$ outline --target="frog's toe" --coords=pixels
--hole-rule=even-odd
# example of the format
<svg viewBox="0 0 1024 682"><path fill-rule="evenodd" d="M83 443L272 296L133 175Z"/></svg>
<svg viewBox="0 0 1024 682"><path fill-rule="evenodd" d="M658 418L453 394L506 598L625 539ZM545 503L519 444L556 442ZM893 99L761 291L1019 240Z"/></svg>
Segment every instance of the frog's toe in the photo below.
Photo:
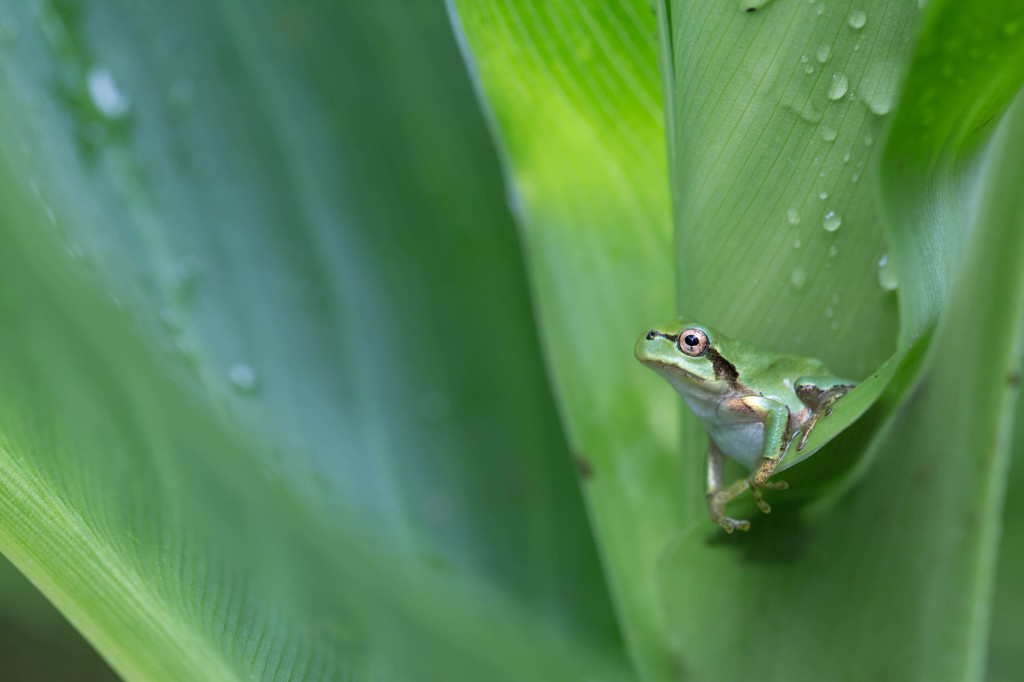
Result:
<svg viewBox="0 0 1024 682"><path fill-rule="evenodd" d="M731 533L736 529L747 531L750 527L749 521L733 519L725 515L724 511L726 503L734 497L735 493L729 490L717 490L708 493L707 498L709 515L711 520L721 526L726 532ZM747 482L743 480L744 485Z"/></svg>
<svg viewBox="0 0 1024 682"><path fill-rule="evenodd" d="M758 508L764 513L767 514L771 512L771 507L764 499L762 490L783 490L788 488L788 484L784 481L780 481L770 482L766 481L757 485L751 484L751 490Z"/></svg>
<svg viewBox="0 0 1024 682"><path fill-rule="evenodd" d="M751 488L756 503L761 512L767 514L771 512L771 507L764 499L760 488Z"/></svg>
<svg viewBox="0 0 1024 682"><path fill-rule="evenodd" d="M750 527L750 522L746 520L738 520L727 517L723 517L718 520L719 525L723 527L727 533L731 533L736 529L743 531L749 531Z"/></svg>

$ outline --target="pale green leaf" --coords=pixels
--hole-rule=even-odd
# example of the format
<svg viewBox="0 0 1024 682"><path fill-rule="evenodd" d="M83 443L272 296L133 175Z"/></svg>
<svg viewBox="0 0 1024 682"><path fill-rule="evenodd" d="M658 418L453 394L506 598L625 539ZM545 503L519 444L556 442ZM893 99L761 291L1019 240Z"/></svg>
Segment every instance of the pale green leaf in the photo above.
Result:
<svg viewBox="0 0 1024 682"><path fill-rule="evenodd" d="M614 680L621 672L619 636L564 439L544 375L516 238L492 149L441 5L294 2L83 3L55 0L0 7L0 206L0 547L127 680L344 679L561 679L589 672Z"/></svg>

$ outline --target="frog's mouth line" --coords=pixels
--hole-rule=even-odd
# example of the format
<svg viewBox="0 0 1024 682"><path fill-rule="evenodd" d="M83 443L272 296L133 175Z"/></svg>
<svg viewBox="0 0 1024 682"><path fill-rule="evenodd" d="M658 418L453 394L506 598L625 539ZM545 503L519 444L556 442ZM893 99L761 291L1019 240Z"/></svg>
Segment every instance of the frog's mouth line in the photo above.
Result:
<svg viewBox="0 0 1024 682"><path fill-rule="evenodd" d="M685 370L676 365L658 360L649 360L642 363L656 371L662 371L680 376L692 381L706 384L707 380L699 375Z"/></svg>

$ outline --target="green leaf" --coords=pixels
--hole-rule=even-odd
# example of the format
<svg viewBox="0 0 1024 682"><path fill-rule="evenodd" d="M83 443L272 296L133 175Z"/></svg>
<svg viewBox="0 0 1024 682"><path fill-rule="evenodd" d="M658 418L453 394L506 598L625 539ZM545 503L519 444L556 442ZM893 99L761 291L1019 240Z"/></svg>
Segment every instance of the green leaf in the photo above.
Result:
<svg viewBox="0 0 1024 682"><path fill-rule="evenodd" d="M677 403L661 394L658 379L631 358L634 341L648 326L673 315L671 243L663 125L659 106L655 18L644 1L579 3L554 1L497 4L475 0L455 0L452 4L466 44L467 55L492 118L521 227L543 345L575 457L586 466L585 492L593 525L602 547L612 591L634 659L647 676L665 677L674 668L661 638L660 599L651 582L661 551L676 527L685 498L679 494L680 468L675 452Z"/></svg>
<svg viewBox="0 0 1024 682"><path fill-rule="evenodd" d="M540 358L525 279L493 152L441 7L299 2L80 3L58 0L5 7L0 109L0 328L0 547L127 680L342 679L564 679L590 671L615 680L622 672L619 636Z"/></svg>
<svg viewBox="0 0 1024 682"><path fill-rule="evenodd" d="M1019 578L1024 568L1024 498L1015 493L1024 485L1024 401L1018 400L1014 434L1012 440L1012 461L1007 481L1001 541L999 548L995 593L992 599L992 620L990 631L989 653L986 679L996 682L1009 682L1015 679L1024 668L1024 654L1018 645L1020 632L1020 614L1024 606L1024 587Z"/></svg>
<svg viewBox="0 0 1024 682"><path fill-rule="evenodd" d="M867 2L855 7L823 3L658 3L676 248L677 309L664 293L670 282L663 255L643 248L661 229L632 198L650 191L656 163L652 153L634 154L639 133L653 146L659 127L635 124L654 70L633 31L641 3L532 3L509 5L456 0L470 55L505 155L506 173L522 202L519 213L551 372L571 439L598 464L587 488L589 506L635 661L648 679L712 679L865 677L931 680L977 678L982 670L1014 389L1006 384L1016 364L1021 297L1019 214L1012 189L1022 172L1012 155L1023 135L1015 118L991 144L985 142L1024 79L1017 12L996 3L929 2L922 16L917 2ZM823 358L837 373L865 379L816 430L810 445L822 445L850 426L813 458L786 472L794 491L773 496L774 514L757 519L751 535L727 538L707 523L700 490L706 438L699 422L687 414L678 435L666 423L671 390L630 376L626 318L652 307L661 319L680 311L767 348ZM962 330L985 348L964 354ZM580 57L592 41L601 46L600 59ZM636 478L661 461L660 478ZM814 505L799 506L800 491L816 494ZM831 479L830 489L809 485Z"/></svg>
<svg viewBox="0 0 1024 682"><path fill-rule="evenodd" d="M678 626L678 651L698 677L736 679L754 674L816 680L838 668L853 676L875 677L881 670L900 679L976 679L983 668L988 602L1008 441L1009 413L1017 393L1007 389L1006 377L1014 363L1021 294L1019 224L1012 183L1021 181L1015 160L994 151L1019 144L1021 129L1011 125L995 143L989 164L978 163L979 128L1008 103L1024 78L1019 41L1007 39L1002 23L1011 20L998 7L930 2L878 168L867 187L875 193L850 202L871 211L880 195L887 215L890 256L900 284L901 335L897 355L879 373L896 379L865 422L818 455L810 470L827 466L827 459L863 459L841 488L803 515L783 506L750 537L708 544L706 532L694 531L674 545L661 570L670 622ZM899 21L882 7L866 6L866 17L834 16L799 7L787 17L781 4L764 13L763 26L745 25L734 16L722 22L751 52L739 72L784 60L792 49L760 40L800 25L837 35L826 68L846 77L859 102L827 92L817 129L797 123L788 137L765 125L758 139L804 138L810 154L823 147L810 136L837 121L835 142L880 129L877 114L887 111L896 93L882 94L873 74L901 65ZM853 255L829 276L815 280L800 303L821 302L824 288L841 285L843 292L869 302L878 293L871 258ZM849 358L873 349L861 340L885 338L877 321L862 320L846 336L822 348L845 348ZM986 342L985 353L966 359L958 346L962 328ZM794 81L782 70L759 87L769 93L782 89L781 107ZM678 85L694 87L684 75L694 70L676 51ZM813 185L813 163L792 174L780 174L791 187L801 175ZM806 314L787 326L812 334L816 322ZM754 144L753 160L776 154L772 144ZM879 220L852 223L861 239ZM678 91L676 100L687 112L701 109ZM972 66L973 51L985 45L985 65ZM961 75L970 85L951 89L944 82ZM744 148L738 132L722 147ZM742 603L745 617L722 620ZM737 195L722 200L727 207L743 203ZM801 112L816 103L813 88ZM927 103L944 113L929 119ZM936 45L943 45L943 60L935 59ZM971 25L970 41L958 37ZM701 164L679 163L691 172ZM706 120L724 120L722 111ZM841 187L850 192L851 175Z"/></svg>

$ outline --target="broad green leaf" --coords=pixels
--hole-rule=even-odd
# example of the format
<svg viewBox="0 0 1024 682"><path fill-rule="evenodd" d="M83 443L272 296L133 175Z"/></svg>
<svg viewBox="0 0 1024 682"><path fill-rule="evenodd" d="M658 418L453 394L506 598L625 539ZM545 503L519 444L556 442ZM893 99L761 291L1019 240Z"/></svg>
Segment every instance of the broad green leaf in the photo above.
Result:
<svg viewBox="0 0 1024 682"><path fill-rule="evenodd" d="M603 551L612 591L635 661L648 676L665 677L674 669L661 634L660 599L651 580L662 549L676 527L686 495L675 450L677 402L662 392L659 380L632 359L633 344L646 327L675 315L666 160L658 89L656 21L646 1L610 2L529 1L520 3L454 0L453 15L466 43L467 57L490 111L520 225L542 338L556 394L575 455L585 471L584 488L594 528Z"/></svg>
<svg viewBox="0 0 1024 682"><path fill-rule="evenodd" d="M564 679L589 672L613 680L621 673L618 635L573 471L542 368L518 247L493 153L441 6L298 2L84 3L57 1L3 4L0 87L0 384L0 549L48 596L126 680L343 679Z"/></svg>
<svg viewBox="0 0 1024 682"><path fill-rule="evenodd" d="M734 337L747 339L765 347L823 359L837 374L862 380L894 351L896 296L878 283L877 263L887 252L876 200L877 176L872 160L896 94L896 87L917 3L864 2L855 18L847 5L821 2L773 2L751 13L734 3L677 2L668 3L670 31L665 47L670 65L667 99L673 125L668 137L676 160L672 181L677 241L680 306ZM871 329L868 340L856 331Z"/></svg>
<svg viewBox="0 0 1024 682"><path fill-rule="evenodd" d="M653 380L634 396L624 370L632 361L623 343L616 349L586 329L618 330L616 310L672 305L660 284L625 275L623 264L667 279L663 255L645 253L635 205L607 200L649 191L650 158L624 157L636 146L621 125L641 100L629 86L649 56L625 66L631 33L606 27L642 8L602 2L495 4L456 0L471 59L505 153L508 181L522 201L519 213L552 374L570 435L584 452L607 452L609 475L587 484L589 505L632 652L648 679L827 678L838 669L855 678L962 679L980 675L1008 429L1015 393L1004 389L1013 364L1021 287L1015 199L997 179L1019 182L1020 168L998 150L1019 148L1022 132L1010 124L994 144L983 146L1023 79L1017 18L999 3L900 3L654 3L660 19L676 248L677 306L659 317L683 312L768 348L822 357L839 373L865 380L816 431L811 444L821 444L850 428L813 458L785 473L794 486L749 536L725 538L706 523L700 491L705 440L700 424L686 416L679 436L662 424L673 393ZM661 457L671 474L645 484L642 506L634 501L632 482L620 474ZM992 345L970 359L950 359L958 328L993 334ZM812 482L846 469L838 485L804 509L792 503ZM606 395L622 398L613 415L585 402ZM615 284L613 296L594 293L596 268ZM603 47L596 64L576 54L593 39ZM580 187L566 188L566 178L588 180L589 202L579 202ZM627 167L618 182L595 176ZM653 142L656 126L633 126ZM638 403L649 417L632 416ZM592 161L577 174L577 159Z"/></svg>
<svg viewBox="0 0 1024 682"><path fill-rule="evenodd" d="M738 679L755 674L792 679L820 679L839 669L854 679L884 675L907 680L979 680L983 668L996 546L1016 387L1006 379L1018 371L1020 318L1024 303L1024 243L1017 187L1024 177L1020 156L1008 142L1024 134L1024 120L1019 111L997 142L1005 151L990 166L993 181L975 226L967 262L929 350L922 381L910 386L905 400L871 446L877 450L872 465L854 488L832 506L808 519L782 506L749 537L709 543L704 532L691 532L668 554L662 576L670 621L680 627L679 649L697 678ZM983 354L965 355L959 351L963 328L989 341Z"/></svg>
<svg viewBox="0 0 1024 682"><path fill-rule="evenodd" d="M864 420L793 476L797 478L836 459L862 460L841 489L803 515L782 505L749 537L719 542L700 529L683 536L668 553L661 573L670 626L677 627L677 652L697 678L738 679L755 674L819 680L837 669L854 678L885 675L900 679L976 679L981 672L1009 423L1015 392L1006 390L1006 374L1017 361L1015 347L1022 290L1018 209L1012 187L1022 171L1014 158L1022 133L1015 121L992 146L992 159L978 157L978 143L1024 79L1019 42L1005 32L1006 13L992 5L929 2L877 173L868 177L871 194L849 205L873 211L880 196L888 222L889 249L900 286L901 334L896 357L878 372L894 381ZM765 8L762 27L729 16L710 35L735 31L730 42L753 46L735 70L741 83L756 66L769 75L758 87L771 93L774 85L800 79L764 67L789 55L778 31L828 24L838 38L825 61L863 101L811 93L803 106L825 103L815 127L785 137L766 125L759 139L805 137L809 151L822 148L810 135L831 136L829 116L841 116L834 141L843 141L847 124L877 140L878 119L896 99L894 90L880 97L875 73L901 66L899 29L909 25L886 8L868 6L862 15L792 7L788 19L771 17L786 11L780 3ZM880 291L870 257L847 270L808 280L806 299L821 301L821 287L837 286L854 299L869 301ZM828 348L846 348L852 358L879 337L884 327L865 319ZM709 53L679 38L674 54L678 88L694 88L685 56ZM965 358L958 348L959 329L989 340L983 354ZM772 145L754 145L744 172L776 153ZM967 82L956 89L942 85L956 63ZM806 315L786 326L789 333L813 329L815 321ZM765 32L776 37L776 50L766 57L757 49ZM695 23L677 9L671 27L682 33ZM871 56L855 79L848 74L870 42ZM728 186L716 195L729 208L742 201ZM677 90L676 101L681 111L702 110ZM698 241L709 234L699 222L686 222ZM925 92L942 116L926 117ZM986 51L984 65L971 61L982 45ZM676 112L678 128L695 125ZM972 25L969 41L960 37L962 27ZM677 165L693 173L689 157ZM872 36L872 16L881 24ZM777 102L785 108L787 88ZM947 54L935 59L939 44ZM744 147L734 138L730 149Z"/></svg>
<svg viewBox="0 0 1024 682"><path fill-rule="evenodd" d="M1019 645L1021 629L1020 613L1024 610L1024 585L1020 580L1024 567L1024 498L1017 493L1024 485L1024 401L1018 401L1013 442L1012 462L1008 473L1001 540L998 559L996 588L992 601L992 621L990 631L989 653L986 679L996 682L1010 682L1016 679L1024 668L1024 654Z"/></svg>

